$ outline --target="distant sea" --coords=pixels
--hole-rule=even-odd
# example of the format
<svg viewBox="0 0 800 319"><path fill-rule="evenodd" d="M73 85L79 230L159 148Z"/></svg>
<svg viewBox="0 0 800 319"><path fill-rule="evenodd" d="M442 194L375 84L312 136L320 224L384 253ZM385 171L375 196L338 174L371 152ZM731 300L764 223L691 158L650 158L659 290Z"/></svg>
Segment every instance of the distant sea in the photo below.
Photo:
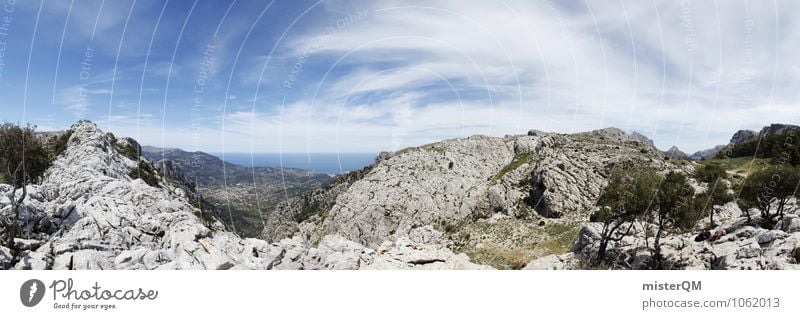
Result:
<svg viewBox="0 0 800 319"><path fill-rule="evenodd" d="M303 153L285 153L281 154L273 153L259 154L239 153L224 153L224 159L228 162L247 167L274 167L295 168L313 171L316 173L331 174L341 174L362 168L368 165L372 164L377 154L373 153L313 153L309 154ZM223 154L217 153L211 154L223 159Z"/></svg>

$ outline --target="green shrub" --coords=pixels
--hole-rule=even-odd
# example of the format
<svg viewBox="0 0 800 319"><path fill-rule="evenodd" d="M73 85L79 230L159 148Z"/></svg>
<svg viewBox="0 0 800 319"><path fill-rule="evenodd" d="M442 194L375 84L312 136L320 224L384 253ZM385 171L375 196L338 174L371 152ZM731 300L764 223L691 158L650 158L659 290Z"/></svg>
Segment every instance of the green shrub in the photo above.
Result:
<svg viewBox="0 0 800 319"><path fill-rule="evenodd" d="M133 160L139 160L139 155L138 151L134 147L129 144L119 145L121 144L116 144L123 155Z"/></svg>
<svg viewBox="0 0 800 319"><path fill-rule="evenodd" d="M109 132L106 134L107 136L111 142L111 143L116 145L118 143L118 139L116 137L112 132Z"/></svg>
<svg viewBox="0 0 800 319"><path fill-rule="evenodd" d="M55 138L53 149L53 158L55 159L65 151L66 151L68 142L73 134L73 130L67 130L62 134Z"/></svg>
<svg viewBox="0 0 800 319"><path fill-rule="evenodd" d="M504 175L518 168L522 165L531 161L532 155L531 153L521 153L523 154L518 154L513 158L512 162L507 165L500 170L491 180L491 184L495 184L502 179Z"/></svg>
<svg viewBox="0 0 800 319"><path fill-rule="evenodd" d="M739 203L743 211L752 208L758 208L761 212L761 218L771 220L778 216L782 217L790 198L794 197L797 186L800 182L800 169L787 165L777 165L757 172L751 175L746 181L742 187ZM771 213L774 209L775 213Z"/></svg>
<svg viewBox="0 0 800 319"><path fill-rule="evenodd" d="M133 179L142 179L144 182L153 187L159 187L159 179L157 174L149 164L145 161L139 161L138 167L134 169L129 173L129 177Z"/></svg>
<svg viewBox="0 0 800 319"><path fill-rule="evenodd" d="M0 124L0 169L5 175L4 179L8 182L13 183L13 186L18 188L38 180L52 163L52 158L46 148L35 135L36 126L30 125L23 127L10 123Z"/></svg>

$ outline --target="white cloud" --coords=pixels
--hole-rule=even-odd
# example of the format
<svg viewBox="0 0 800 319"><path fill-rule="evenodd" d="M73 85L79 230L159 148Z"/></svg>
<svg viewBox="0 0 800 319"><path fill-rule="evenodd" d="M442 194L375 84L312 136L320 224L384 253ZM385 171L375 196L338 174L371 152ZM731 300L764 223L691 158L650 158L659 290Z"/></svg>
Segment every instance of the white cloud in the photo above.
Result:
<svg viewBox="0 0 800 319"><path fill-rule="evenodd" d="M572 2L568 4L545 1L470 2L460 1L337 3L327 5L337 15L369 9L368 17L331 35L313 54L341 60L334 70L352 70L341 76L329 75L321 85L323 92L312 103L330 108L344 103L346 112L381 106L354 97L371 94L408 93L412 99L391 107L413 118L414 129L408 134L419 134L429 141L461 134L461 127L478 127L491 134L522 133L529 128L571 132L613 126L654 134L661 148L676 144L690 152L725 142L737 128L757 128L771 122L795 122L799 73L789 65L789 58L800 51L800 40L794 39L791 32L799 27L782 12L797 12L797 3L779 3L779 7L739 3L693 2L686 6L674 1ZM433 99L429 91L453 86L455 92L469 93L463 117L446 115L458 110L458 96L451 94L446 103ZM311 32L292 41L294 53L299 54L318 33ZM376 147L383 149L396 144L390 141ZM356 141L372 139L355 134ZM373 130L388 129L376 123ZM360 125L370 125L364 121L355 121ZM432 117L436 123L424 122Z"/></svg>

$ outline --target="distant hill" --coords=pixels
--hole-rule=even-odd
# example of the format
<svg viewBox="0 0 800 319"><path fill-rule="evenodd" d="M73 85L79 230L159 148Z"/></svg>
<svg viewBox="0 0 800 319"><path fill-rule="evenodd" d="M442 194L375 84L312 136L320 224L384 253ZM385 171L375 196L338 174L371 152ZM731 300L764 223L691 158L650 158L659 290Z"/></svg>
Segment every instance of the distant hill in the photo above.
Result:
<svg viewBox="0 0 800 319"><path fill-rule="evenodd" d="M701 160L715 157L719 152L721 150L727 146L725 145L718 145L713 148L693 153L690 157L693 160Z"/></svg>
<svg viewBox="0 0 800 319"><path fill-rule="evenodd" d="M161 148L149 146L142 146L142 156L155 163L165 159L177 164L189 180L196 184L198 192L208 201L215 205L222 213L219 219L233 230L247 237L256 237L263 228L264 213L273 209L277 203L290 197L298 195L327 184L333 179L325 174L315 174L309 171L298 169L266 167L246 167L226 162L215 156L202 152L189 152L175 148Z"/></svg>
<svg viewBox="0 0 800 319"><path fill-rule="evenodd" d="M734 158L745 157L770 158L783 163L787 163L795 165L800 164L800 126L781 124L773 124L763 128L760 132L752 134L746 133L742 131L737 132L729 145L720 150L716 157L719 158Z"/></svg>

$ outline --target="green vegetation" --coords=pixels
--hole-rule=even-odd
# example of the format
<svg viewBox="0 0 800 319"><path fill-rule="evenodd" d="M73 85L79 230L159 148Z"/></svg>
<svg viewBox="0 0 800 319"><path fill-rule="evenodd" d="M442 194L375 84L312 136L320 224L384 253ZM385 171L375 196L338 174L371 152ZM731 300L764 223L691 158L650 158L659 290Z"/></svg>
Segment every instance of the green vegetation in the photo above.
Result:
<svg viewBox="0 0 800 319"><path fill-rule="evenodd" d="M763 158L755 158L751 156L746 157L730 158L718 159L711 159L701 162L704 166L711 165L716 165L731 173L745 175L765 168L769 166L772 160Z"/></svg>
<svg viewBox="0 0 800 319"><path fill-rule="evenodd" d="M73 133L73 130L68 130L64 133L55 138L53 145L53 159L57 158L60 155L67 149L67 145Z"/></svg>
<svg viewBox="0 0 800 319"><path fill-rule="evenodd" d="M20 188L25 185L32 182L36 182L51 164L51 156L41 141L35 134L35 126L29 125L25 127L21 127L10 123L0 124L0 169L3 173L3 179L10 183L16 188Z"/></svg>
<svg viewBox="0 0 800 319"><path fill-rule="evenodd" d="M752 141L737 144L731 147L727 147L720 152L717 157L721 159L726 158L748 157L767 158L772 159L774 163L796 165L800 165L800 131L781 134L768 135Z"/></svg>
<svg viewBox="0 0 800 319"><path fill-rule="evenodd" d="M148 162L144 161L138 161L138 167L134 169L128 174L130 178L135 179L142 179L144 182L153 187L160 187L159 182L159 177L155 171Z"/></svg>
<svg viewBox="0 0 800 319"><path fill-rule="evenodd" d="M761 212L762 220L771 222L778 216L783 218L785 208L790 198L795 196L798 184L800 184L800 169L787 165L776 165L762 170L755 173L747 179L741 189L741 194L738 202L743 211L747 211L752 208L758 208ZM750 217L748 213L748 221Z"/></svg>
<svg viewBox="0 0 800 319"><path fill-rule="evenodd" d="M132 145L125 143L127 144L116 144L122 154L127 157L133 160L139 160L139 156L140 156L139 152Z"/></svg>
<svg viewBox="0 0 800 319"><path fill-rule="evenodd" d="M211 213L205 210L203 205L203 201L201 198L196 205L195 203L195 209L193 212L193 214L202 220L205 226L210 228L216 221Z"/></svg>
<svg viewBox="0 0 800 319"><path fill-rule="evenodd" d="M657 191L660 178L653 168L634 167L618 168L613 171L608 185L600 195L597 204L601 209L591 217L591 221L602 222L601 239L595 263L599 264L604 261L608 244L612 241L621 241L630 231L635 220L653 211L653 201Z"/></svg>
<svg viewBox="0 0 800 319"><path fill-rule="evenodd" d="M554 221L540 225L537 221L529 219L509 218L491 222L484 220L465 220L449 223L442 221L436 222L436 227L441 230L446 228L451 231L444 234L449 240L449 248L456 252L467 254L473 262L488 265L498 269L519 269L525 266L530 260L549 255L567 253L572 247L580 229L579 224L565 224L558 221Z"/></svg>
<svg viewBox="0 0 800 319"><path fill-rule="evenodd" d="M660 184L655 199L656 208L655 218L657 229L654 239L653 256L654 266L660 269L662 260L660 240L665 230L670 227L674 227L686 230L693 228L699 219L702 212L695 209L694 200L694 188L689 184L686 176L675 172L669 172Z"/></svg>
<svg viewBox="0 0 800 319"><path fill-rule="evenodd" d="M697 204L702 206L695 209L699 211L707 210L709 215L711 227L715 227L714 220L715 206L720 206L733 200L733 196L728 193L730 189L727 182L728 175L724 167L718 163L709 163L698 168L694 175L696 179L707 184L707 189L704 193L699 195L697 199Z"/></svg>
<svg viewBox="0 0 800 319"><path fill-rule="evenodd" d="M567 252L571 249L575 242L575 238L577 238L580 229L578 225L568 224L551 223L544 226L545 233L552 239L539 243L539 246L548 250L550 254L562 254Z"/></svg>
<svg viewBox="0 0 800 319"><path fill-rule="evenodd" d="M110 132L106 133L107 138L108 137L112 144L116 145L118 143L118 139L116 137L112 132Z"/></svg>
<svg viewBox="0 0 800 319"><path fill-rule="evenodd" d="M2 225L6 232L5 245L12 254L12 267L18 260L17 252L14 243L14 239L18 232L18 221L20 217L20 206L27 196L27 184L37 182L52 163L52 157L45 147L40 139L36 137L35 132L36 127L30 124L24 127L9 123L5 123L0 126L0 169L3 173L0 177L4 183L10 184L13 188L10 194L11 209L13 216L2 220ZM16 191L22 188L22 194L17 198Z"/></svg>
<svg viewBox="0 0 800 319"><path fill-rule="evenodd" d="M491 180L491 184L496 184L500 180L508 173L518 168L522 165L531 161L532 155L531 153L522 153L515 155L511 163L502 168Z"/></svg>
<svg viewBox="0 0 800 319"><path fill-rule="evenodd" d="M629 166L615 169L610 177L608 186L602 191L597 203L600 209L591 217L592 221L602 222L601 238L597 257L593 262L597 265L605 261L607 245L613 241L619 241L629 234L636 221L655 225L654 243L652 248L653 260L653 267L660 268L662 264L660 240L665 232L674 229L688 230L694 227L704 212L686 176L673 171L662 177L649 167Z"/></svg>

